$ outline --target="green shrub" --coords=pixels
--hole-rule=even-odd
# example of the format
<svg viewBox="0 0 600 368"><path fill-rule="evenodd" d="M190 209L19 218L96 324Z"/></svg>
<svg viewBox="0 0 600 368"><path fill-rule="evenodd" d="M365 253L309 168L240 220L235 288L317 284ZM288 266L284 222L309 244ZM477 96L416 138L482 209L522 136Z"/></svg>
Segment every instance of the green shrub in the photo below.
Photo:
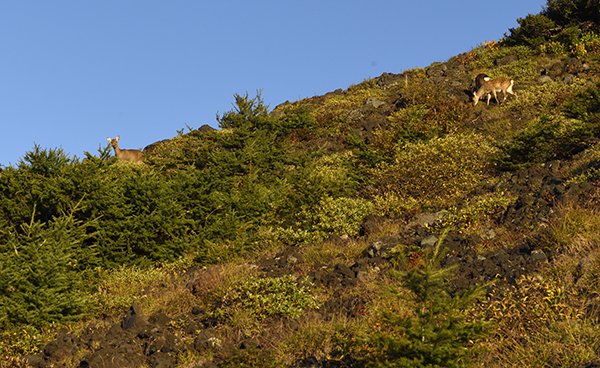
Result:
<svg viewBox="0 0 600 368"><path fill-rule="evenodd" d="M564 111L567 116L576 119L581 119L583 120L592 118L596 114L600 114L600 82L596 86L589 88L577 94L570 100L566 102L563 106Z"/></svg>
<svg viewBox="0 0 600 368"><path fill-rule="evenodd" d="M374 352L366 357L368 367L466 367L471 365L473 342L482 337L484 333L484 323L470 318L468 307L483 294L483 288L475 288L459 293L451 294L448 290L452 269L439 266L443 254L441 246L444 236L442 236L436 245L426 255L423 263L415 265L402 272L396 271L392 275L397 278L403 287L411 291L407 296L398 286L389 290L395 298L406 299L406 305L413 307L412 314L408 316L384 315L382 331L377 333L371 342Z"/></svg>
<svg viewBox="0 0 600 368"><path fill-rule="evenodd" d="M316 212L312 214L313 229L325 235L343 235L356 236L363 220L371 211L372 206L369 201L359 198L352 198L342 197L338 198L324 197L316 208Z"/></svg>
<svg viewBox="0 0 600 368"><path fill-rule="evenodd" d="M510 35L505 37L505 42L509 45L526 45L532 47L537 47L548 41L552 35L556 32L556 23L549 17L543 14L530 14L524 18L517 19L519 27L510 29Z"/></svg>
<svg viewBox="0 0 600 368"><path fill-rule="evenodd" d="M546 8L543 13L558 24L563 26L588 22L597 29L600 25L600 5L597 1L581 0L548 0Z"/></svg>
<svg viewBox="0 0 600 368"><path fill-rule="evenodd" d="M89 225L76 220L73 215L69 214L56 218L45 224L32 219L30 223L22 225L20 235L8 229L0 230L7 242L0 247L0 328L22 324L38 327L44 326L52 322L75 320L88 313L91 306L87 294L93 285L84 270L93 262L96 255L95 248L84 245L90 236L87 230Z"/></svg>
<svg viewBox="0 0 600 368"><path fill-rule="evenodd" d="M451 134L445 137L433 139L427 142L411 143L398 147L396 151L394 162L382 164L372 171L375 178L374 190L376 194L389 193L395 193L398 198L411 202L411 198L420 198L422 205L441 205L459 197L470 191L489 175L492 168L492 160L498 151L482 136L473 134Z"/></svg>
<svg viewBox="0 0 600 368"><path fill-rule="evenodd" d="M504 154L498 163L500 168L510 170L525 165L543 162L550 160L568 158L581 151L595 142L600 132L598 125L592 122L560 117L542 116L534 121L524 130L515 135L512 140L501 147Z"/></svg>
<svg viewBox="0 0 600 368"><path fill-rule="evenodd" d="M309 289L308 284L300 282L294 276L288 275L288 276L269 278L261 278L255 277L234 286L227 291L222 299L221 304L214 313L218 317L226 317L230 316L232 310L241 309L255 318L262 319L272 316L297 318L307 309L318 308L319 304L316 299L311 293Z"/></svg>
<svg viewBox="0 0 600 368"><path fill-rule="evenodd" d="M479 224L486 223L499 218L505 211L509 205L513 204L516 198L503 192L498 192L474 196L470 196L456 209L452 209L444 221L445 226L456 228L462 230L468 230L475 227Z"/></svg>
<svg viewBox="0 0 600 368"><path fill-rule="evenodd" d="M268 111L268 107L264 103L259 93L255 98L249 98L248 94L242 95L236 94L234 95L235 101L234 110L228 112L217 118L220 127L224 129L230 128L245 129L253 129L260 128L262 124L266 119Z"/></svg>

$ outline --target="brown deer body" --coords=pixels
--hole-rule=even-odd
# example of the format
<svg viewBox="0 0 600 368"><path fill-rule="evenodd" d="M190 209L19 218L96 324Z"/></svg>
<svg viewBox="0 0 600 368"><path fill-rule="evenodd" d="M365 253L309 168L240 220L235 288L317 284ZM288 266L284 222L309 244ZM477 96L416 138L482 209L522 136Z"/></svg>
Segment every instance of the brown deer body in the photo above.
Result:
<svg viewBox="0 0 600 368"><path fill-rule="evenodd" d="M121 136L117 136L113 139L108 137L107 140L112 146L114 150L116 156L119 160L123 161L127 161L137 163L143 163L143 153L141 150L131 149L119 149L118 142Z"/></svg>
<svg viewBox="0 0 600 368"><path fill-rule="evenodd" d="M498 78L486 80L486 78L481 78L481 83L479 87L473 93L473 102L476 106L478 102L482 96L487 95L487 103L488 107L492 94L499 105L500 103L497 97L497 92L502 91L503 95L503 103L506 99L508 94L516 96L512 89L515 81L504 77L500 77Z"/></svg>
<svg viewBox="0 0 600 368"><path fill-rule="evenodd" d="M481 73L477 75L475 79L475 86L474 91L476 91L481 87L484 82L491 80L491 77L484 73Z"/></svg>

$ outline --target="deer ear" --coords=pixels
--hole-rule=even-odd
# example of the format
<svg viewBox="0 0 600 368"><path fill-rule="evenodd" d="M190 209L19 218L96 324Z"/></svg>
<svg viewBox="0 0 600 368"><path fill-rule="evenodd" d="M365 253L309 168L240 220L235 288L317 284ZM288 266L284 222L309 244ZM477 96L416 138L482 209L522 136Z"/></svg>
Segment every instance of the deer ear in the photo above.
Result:
<svg viewBox="0 0 600 368"><path fill-rule="evenodd" d="M115 139L115 141L117 141L121 138L120 137L118 134Z"/></svg>

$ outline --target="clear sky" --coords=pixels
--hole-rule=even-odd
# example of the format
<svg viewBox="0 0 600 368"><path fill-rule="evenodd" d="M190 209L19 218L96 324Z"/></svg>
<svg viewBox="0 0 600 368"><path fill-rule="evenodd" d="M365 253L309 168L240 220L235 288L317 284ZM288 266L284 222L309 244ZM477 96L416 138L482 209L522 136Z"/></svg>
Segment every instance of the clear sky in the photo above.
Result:
<svg viewBox="0 0 600 368"><path fill-rule="evenodd" d="M231 111L234 93L255 95L258 89L270 109L287 100L293 101L347 87L386 72L399 73L411 68L422 67L472 49L487 40L497 40L517 24L516 19L542 10L546 0L511 0L497 1L435 0L406 1L396 0L133 0L0 0L0 120L4 139L0 145L0 166L14 165L37 144L45 148L61 147L71 156L84 157L84 151L96 153L98 148L107 144L106 138L121 135L121 148L140 148L159 140L176 136L179 129L207 124L217 128L216 114Z"/></svg>

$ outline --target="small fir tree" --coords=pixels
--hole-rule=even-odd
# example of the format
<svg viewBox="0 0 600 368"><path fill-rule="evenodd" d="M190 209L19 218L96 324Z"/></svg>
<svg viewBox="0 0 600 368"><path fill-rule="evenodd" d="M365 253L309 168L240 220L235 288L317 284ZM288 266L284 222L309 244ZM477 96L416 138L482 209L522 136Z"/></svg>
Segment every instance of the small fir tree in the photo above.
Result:
<svg viewBox="0 0 600 368"><path fill-rule="evenodd" d="M467 313L468 306L481 294L483 288L479 287L451 295L447 288L454 267L440 267L440 261L442 257L441 246L444 237L442 235L426 261L403 272L398 271L393 273L410 292L408 303L413 306L412 316L408 318L386 314L384 322L388 329L377 337L377 350L379 355L367 366L385 367L464 367L469 365L469 351L473 341L483 334L483 322L469 320Z"/></svg>

